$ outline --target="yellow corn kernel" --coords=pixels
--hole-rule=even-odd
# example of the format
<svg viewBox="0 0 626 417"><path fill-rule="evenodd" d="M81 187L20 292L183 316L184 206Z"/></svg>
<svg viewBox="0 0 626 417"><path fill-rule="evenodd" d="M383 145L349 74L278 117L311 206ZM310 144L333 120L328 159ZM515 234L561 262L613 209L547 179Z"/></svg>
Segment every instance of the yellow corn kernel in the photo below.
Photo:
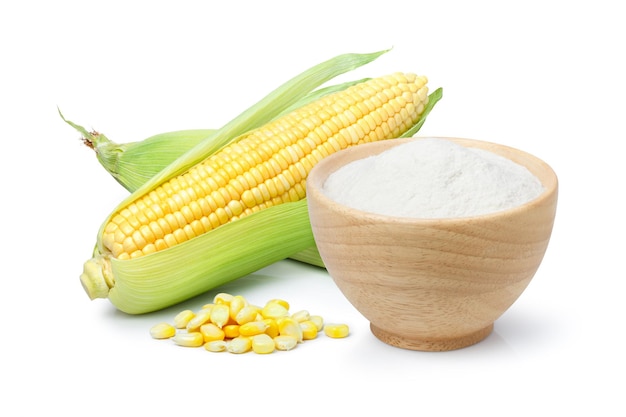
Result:
<svg viewBox="0 0 626 417"><path fill-rule="evenodd" d="M295 336L285 335L278 335L273 338L274 343L277 350L286 351L291 350L297 346L298 342Z"/></svg>
<svg viewBox="0 0 626 417"><path fill-rule="evenodd" d="M177 345L187 347L199 347L203 345L204 341L202 334L199 332L178 332L172 339Z"/></svg>
<svg viewBox="0 0 626 417"><path fill-rule="evenodd" d="M298 322L302 322L310 319L310 315L308 311L306 310L301 310L297 312L292 314L291 317L292 318L296 321Z"/></svg>
<svg viewBox="0 0 626 417"><path fill-rule="evenodd" d="M263 321L253 321L241 325L239 328L239 334L242 336L252 336L264 333L268 327L268 324Z"/></svg>
<svg viewBox="0 0 626 417"><path fill-rule="evenodd" d="M302 330L303 340L311 340L316 338L318 334L318 330L316 324L310 320L306 320L299 323Z"/></svg>
<svg viewBox="0 0 626 417"><path fill-rule="evenodd" d="M216 304L224 304L229 305L233 298L233 295L226 293L219 293L214 296L214 298L213 302Z"/></svg>
<svg viewBox="0 0 626 417"><path fill-rule="evenodd" d="M290 308L290 304L286 300L275 298L277 299L272 299L266 302L268 303L265 304L276 303L282 306L287 310L291 309Z"/></svg>
<svg viewBox="0 0 626 417"><path fill-rule="evenodd" d="M308 319L311 321L315 324L318 330L318 332L322 331L322 330L324 326L324 321L321 315L313 315Z"/></svg>
<svg viewBox="0 0 626 417"><path fill-rule="evenodd" d="M230 325L226 325L222 328L224 332L225 336L225 338L232 339L237 337L240 335L239 330L240 325L234 325L228 324Z"/></svg>
<svg viewBox="0 0 626 417"><path fill-rule="evenodd" d="M261 311L261 315L266 319L270 318L271 319L275 319L283 317L287 317L289 314L288 308L287 308L282 304L274 301L270 301L265 305Z"/></svg>
<svg viewBox="0 0 626 417"><path fill-rule="evenodd" d="M151 328L150 331L151 336L156 339L167 339L173 337L176 333L175 327L167 323L158 323Z"/></svg>
<svg viewBox="0 0 626 417"><path fill-rule="evenodd" d="M247 301L243 296L239 295L234 295L230 302L230 317L231 321L236 322L239 324L243 323L238 323L237 318L238 313L246 306L249 305Z"/></svg>
<svg viewBox="0 0 626 417"><path fill-rule="evenodd" d="M279 331L279 335L286 335L295 337L298 342L303 342L303 333L299 323L289 317L284 317L278 321Z"/></svg>
<svg viewBox="0 0 626 417"><path fill-rule="evenodd" d="M324 331L327 336L333 338L341 338L345 337L349 335L349 326L345 324L324 324Z"/></svg>
<svg viewBox="0 0 626 417"><path fill-rule="evenodd" d="M252 336L252 349L255 353L262 354L266 354L274 352L276 348L274 340L268 335L264 333L260 334Z"/></svg>
<svg viewBox="0 0 626 417"><path fill-rule="evenodd" d="M174 327L178 329L185 329L188 323L195 315L195 313L191 310L186 310L179 312L174 318Z"/></svg>
<svg viewBox="0 0 626 417"><path fill-rule="evenodd" d="M267 327L265 331L266 334L273 338L279 335L279 329L277 321L274 319L262 319L264 323L266 323Z"/></svg>
<svg viewBox="0 0 626 417"><path fill-rule="evenodd" d="M226 350L231 353L237 353L235 354L245 353L251 350L252 346L252 342L250 337L238 336L228 341L226 345Z"/></svg>
<svg viewBox="0 0 626 417"><path fill-rule="evenodd" d="M208 308L199 311L191 320L187 323L186 328L188 332L193 332L198 331L201 326L210 320L212 313L212 308Z"/></svg>
<svg viewBox="0 0 626 417"><path fill-rule="evenodd" d="M211 314L210 321L214 324L218 326L219 328L223 328L229 321L230 317L229 306L226 304L215 304L211 310Z"/></svg>
<svg viewBox="0 0 626 417"><path fill-rule="evenodd" d="M212 352L222 352L226 351L227 346L227 342L223 340L214 340L208 342L204 344L204 347L207 351Z"/></svg>
<svg viewBox="0 0 626 417"><path fill-rule="evenodd" d="M235 321L240 325L256 320L259 310L257 306L252 305L248 305L241 308L235 317Z"/></svg>
<svg viewBox="0 0 626 417"><path fill-rule="evenodd" d="M210 341L223 340L225 339L225 334L224 330L212 323L207 323L200 326L199 330L203 337L205 343Z"/></svg>

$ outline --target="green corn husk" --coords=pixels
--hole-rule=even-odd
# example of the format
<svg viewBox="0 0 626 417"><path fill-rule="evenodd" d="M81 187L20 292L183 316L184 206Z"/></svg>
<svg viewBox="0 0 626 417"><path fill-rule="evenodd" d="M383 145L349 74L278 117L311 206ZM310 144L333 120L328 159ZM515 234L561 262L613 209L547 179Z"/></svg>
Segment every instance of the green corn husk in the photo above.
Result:
<svg viewBox="0 0 626 417"><path fill-rule="evenodd" d="M205 292L217 286L250 273L299 252L308 253L315 245L309 223L306 199L293 203L286 203L268 208L227 224L172 248L129 260L118 260L108 256L101 243L102 229L118 208L150 191L159 184L183 172L248 131L266 123L298 103L320 85L336 76L369 62L387 51L371 54L351 54L341 55L308 70L284 84L265 98L191 148L141 185L111 213L100 228L93 257L85 263L81 281L90 298L107 298L120 310L130 314L140 314L164 308ZM430 95L430 102L416 126L421 126L427 114L441 96L441 88Z"/></svg>

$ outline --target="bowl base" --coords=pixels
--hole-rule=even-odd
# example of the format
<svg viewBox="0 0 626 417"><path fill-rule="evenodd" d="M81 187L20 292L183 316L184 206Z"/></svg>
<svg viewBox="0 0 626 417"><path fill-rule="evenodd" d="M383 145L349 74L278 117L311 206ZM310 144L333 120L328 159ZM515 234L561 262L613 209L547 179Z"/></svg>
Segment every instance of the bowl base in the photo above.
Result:
<svg viewBox="0 0 626 417"><path fill-rule="evenodd" d="M373 334L381 341L392 346L411 350L428 351L447 351L459 349L473 345L485 339L493 330L494 325L492 324L475 332L459 337L452 338L418 339L408 338L387 332L387 331L377 327L370 323L370 328Z"/></svg>

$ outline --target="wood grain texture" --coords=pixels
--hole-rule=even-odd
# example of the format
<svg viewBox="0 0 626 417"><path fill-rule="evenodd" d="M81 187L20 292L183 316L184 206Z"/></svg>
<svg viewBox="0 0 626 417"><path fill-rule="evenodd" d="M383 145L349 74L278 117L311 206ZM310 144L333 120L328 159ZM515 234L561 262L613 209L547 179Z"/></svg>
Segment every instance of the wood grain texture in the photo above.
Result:
<svg viewBox="0 0 626 417"><path fill-rule="evenodd" d="M461 348L481 341L491 333L494 323L520 296L535 274L542 260L550 238L556 211L558 182L556 175L546 163L527 153L501 145L474 140L446 138L465 146L477 147L497 153L527 167L544 185L545 193L525 205L496 213L468 218L424 219L397 218L367 213L340 205L327 198L321 190L326 177L344 164L377 153L411 139L397 139L354 147L326 158L317 164L307 180L307 197L312 228L318 249L330 275L348 300L370 321L372 332L385 343L407 349L441 351Z"/></svg>

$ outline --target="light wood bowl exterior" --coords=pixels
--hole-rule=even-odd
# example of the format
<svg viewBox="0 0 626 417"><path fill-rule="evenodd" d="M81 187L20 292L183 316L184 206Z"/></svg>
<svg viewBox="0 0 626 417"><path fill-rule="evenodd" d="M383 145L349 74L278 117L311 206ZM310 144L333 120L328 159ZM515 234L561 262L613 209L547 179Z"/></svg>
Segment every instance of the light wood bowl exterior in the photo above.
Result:
<svg viewBox="0 0 626 417"><path fill-rule="evenodd" d="M427 219L406 219L367 213L346 207L332 201L322 193L321 188L327 176L348 162L376 154L404 142L418 139L396 139L353 147L325 158L314 167L307 180L307 197L312 228L319 252L333 280L354 307L369 321L373 334L385 343L402 348L427 351L446 351L465 347L481 341L491 333L494 323L516 300L526 288L540 265L550 238L556 211L558 182L554 171L543 161L525 152L497 144L467 139L448 138L464 146L486 149L508 158L528 168L543 184L546 190L538 198L522 206L497 213L467 218Z"/></svg>

